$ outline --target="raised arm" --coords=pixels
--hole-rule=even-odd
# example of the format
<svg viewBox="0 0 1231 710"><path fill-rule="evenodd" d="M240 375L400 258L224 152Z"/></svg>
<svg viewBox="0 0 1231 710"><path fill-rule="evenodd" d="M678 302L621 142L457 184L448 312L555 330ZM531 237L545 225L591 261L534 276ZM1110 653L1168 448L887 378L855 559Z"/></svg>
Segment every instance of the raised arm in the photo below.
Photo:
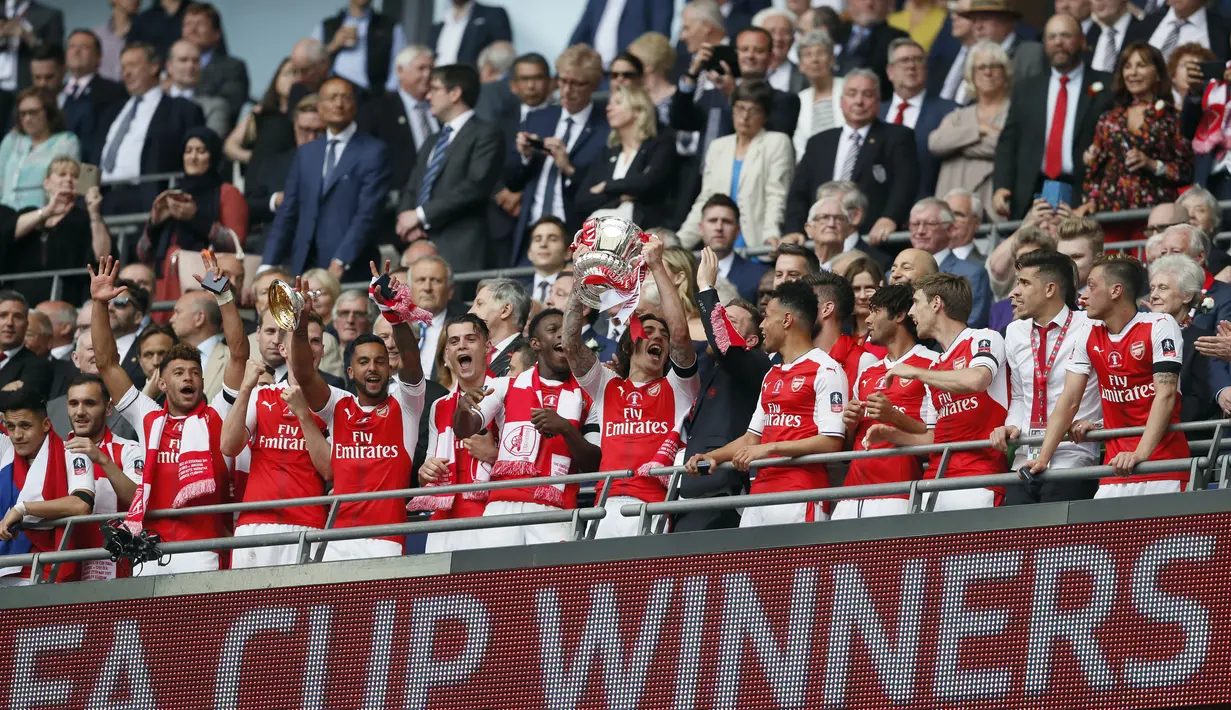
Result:
<svg viewBox="0 0 1231 710"><path fill-rule="evenodd" d="M107 256L100 260L97 274L92 267L88 267L91 279L90 290L92 303L91 331L97 368L114 403L118 403L133 385L131 380L120 364L117 345L109 322L108 305L113 299L127 293L127 287L114 285L120 266L114 258Z"/></svg>
<svg viewBox="0 0 1231 710"><path fill-rule="evenodd" d="M314 467L319 475L326 481L333 481L331 445L317 426L300 387L296 386L288 386L282 392L282 398L287 404L299 422L306 446Z"/></svg>
<svg viewBox="0 0 1231 710"><path fill-rule="evenodd" d="M690 368L696 363L696 353L691 340L687 319L679 293L668 272L662 259L663 242L652 234L643 248L643 255L657 286L665 319L670 333L670 357L672 362L681 368Z"/></svg>
<svg viewBox="0 0 1231 710"><path fill-rule="evenodd" d="M331 389L314 366L314 359L309 340L307 327L309 319L303 316L299 321L292 335L289 362L289 369L299 387L303 390L304 397L309 407L315 412L321 411L328 403L331 397ZM312 298L306 283L298 276L295 285L304 300L304 313L312 308Z"/></svg>
<svg viewBox="0 0 1231 710"><path fill-rule="evenodd" d="M239 455L251 437L251 433L247 428L247 415L252 394L264 369L264 363L253 360L246 363L244 375L235 400L223 422L220 449L224 456L234 457Z"/></svg>
<svg viewBox="0 0 1231 710"><path fill-rule="evenodd" d="M108 228L103 220L101 212L102 199L101 190L96 186L92 186L86 194L86 202L90 223L92 248L96 259L101 259L105 256L110 255L112 250L113 240Z"/></svg>
<svg viewBox="0 0 1231 710"><path fill-rule="evenodd" d="M572 290L565 308L563 337L565 353L571 370L576 378L580 379L590 372L597 362L597 355L585 345L582 335L585 326L584 307L580 299L580 279L575 279L573 285Z"/></svg>
<svg viewBox="0 0 1231 710"><path fill-rule="evenodd" d="M250 356L250 346L238 308L237 294L229 274L225 274L218 265L217 260L212 252L208 251L202 253L207 271L205 277L193 274L204 289L214 294L217 300L221 314L223 335L229 350L230 358L224 371L224 386L231 391L239 389L245 378L245 368Z"/></svg>
<svg viewBox="0 0 1231 710"><path fill-rule="evenodd" d="M915 366L898 364L888 374L892 376L910 379L917 379L930 387L958 395L971 394L985 390L990 386L995 374L991 369L980 366L972 366L961 370L945 371L923 369Z"/></svg>
<svg viewBox="0 0 1231 710"><path fill-rule="evenodd" d="M400 322L392 324L392 334L400 353L416 353L419 349L417 337L408 323ZM423 379L424 375L420 358L416 357L400 357L401 366L398 372L399 379L405 384L414 385L420 383ZM374 278L378 278L384 275L389 275L391 270L391 260L385 260L383 273L378 271L375 262L370 262L370 268ZM388 287L395 292L400 288L400 282L390 275Z"/></svg>

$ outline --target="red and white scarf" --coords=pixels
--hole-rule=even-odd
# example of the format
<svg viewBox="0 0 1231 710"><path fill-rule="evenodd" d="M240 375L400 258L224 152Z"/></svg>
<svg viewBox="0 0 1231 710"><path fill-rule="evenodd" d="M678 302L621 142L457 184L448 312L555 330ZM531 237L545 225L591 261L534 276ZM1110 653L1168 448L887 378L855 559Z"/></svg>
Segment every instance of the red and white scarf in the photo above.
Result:
<svg viewBox="0 0 1231 710"><path fill-rule="evenodd" d="M543 385L536 367L520 374L509 386L505 402L505 425L500 434L499 458L492 468L491 480L541 477L546 478L568 475L572 468L572 457L563 436L544 438L531 423L531 410L537 408L552 409L576 428L580 428L588 397L572 375L557 390ZM565 504L563 485L540 485L534 489L534 497L537 502L562 508ZM545 396L544 389L553 390Z"/></svg>
<svg viewBox="0 0 1231 710"><path fill-rule="evenodd" d="M1209 81L1203 93L1202 103L1203 115L1192 142L1194 151L1198 154L1214 153L1216 160L1221 160L1226 151L1231 148L1231 133L1228 129L1228 125L1231 121L1231 114L1228 110L1228 84L1222 81Z"/></svg>
<svg viewBox="0 0 1231 710"><path fill-rule="evenodd" d="M635 315L640 302L642 285L646 275L646 270L643 257L638 253L631 277L625 280L606 269L601 268L583 278L583 284L604 285L608 287L599 297L602 311L608 311L617 306L621 307L614 319L619 323L627 323L631 340L635 343L646 335L639 317ZM592 217L586 220L576 235L569 251L576 251L581 245L593 250L598 242L597 227L597 219ZM638 237L642 244L649 241L650 233L641 232Z"/></svg>
<svg viewBox="0 0 1231 710"><path fill-rule="evenodd" d="M462 463L469 473L469 481L460 481L457 472L458 462L455 448L456 436L451 422L460 397L460 391L455 389L449 396L438 400L433 409L433 420L428 424L438 429L435 448L427 452L427 458L441 458L449 461L447 478L421 484L426 488L467 483L485 483L490 481L492 465L467 455ZM456 494L419 495L410 499L406 509L411 512L420 511L452 510ZM465 499L483 502L488 501L489 491L473 491L461 494Z"/></svg>
<svg viewBox="0 0 1231 710"><path fill-rule="evenodd" d="M14 483L20 488L19 502L29 502L49 501L68 496L68 474L64 443L54 431L49 431L42 445L32 461L14 453L13 468ZM53 530L42 530L28 529L23 531L33 544L36 550L49 551L56 549L63 535L64 527L58 527Z"/></svg>
<svg viewBox="0 0 1231 710"><path fill-rule="evenodd" d="M217 492L215 470L218 463L214 455L220 456L219 447L211 443L212 435L221 431L221 421L216 412L202 400L192 412L184 418L177 462L179 489L172 502L172 508L184 508L194 500ZM141 486L134 497L124 525L134 533L142 531L148 501L152 488L164 428L170 415L168 409L147 413L143 424L145 429L146 455Z"/></svg>
<svg viewBox="0 0 1231 710"><path fill-rule="evenodd" d="M97 525L79 525L74 528L74 542L80 549L89 549L103 547L103 537ZM114 442L113 434L109 427L104 427L101 439L97 444L97 448L108 458L112 460L122 471L123 468L123 446ZM93 463L94 477L96 481L108 480L102 464ZM85 562L83 567L88 569L98 561ZM67 440L76 439L76 434L70 433ZM110 568L114 571L114 564L103 560Z"/></svg>

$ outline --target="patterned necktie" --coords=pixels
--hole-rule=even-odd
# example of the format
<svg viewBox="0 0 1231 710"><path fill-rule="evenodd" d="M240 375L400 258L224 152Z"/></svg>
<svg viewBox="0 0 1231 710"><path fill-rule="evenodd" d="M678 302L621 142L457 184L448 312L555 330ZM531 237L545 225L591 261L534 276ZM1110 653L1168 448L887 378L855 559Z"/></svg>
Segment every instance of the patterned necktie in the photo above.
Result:
<svg viewBox="0 0 1231 710"><path fill-rule="evenodd" d="M423 102L418 102L415 106L414 111L421 130L421 139L416 145L416 150L422 147L422 143L434 132Z"/></svg>
<svg viewBox="0 0 1231 710"><path fill-rule="evenodd" d="M546 159L551 164L547 175L542 208L540 216L554 214L554 198L559 177L558 167L549 155ZM574 124L572 118L565 118L565 130L562 139L567 151L571 138ZM565 215L554 215L562 218Z"/></svg>
<svg viewBox="0 0 1231 710"><path fill-rule="evenodd" d="M102 162L103 171L109 173L113 171L121 144L130 130L136 114L140 106L142 96L135 96L132 100L132 107L124 116L110 145L108 146Z"/></svg>
<svg viewBox="0 0 1231 710"><path fill-rule="evenodd" d="M852 132L850 135L850 144L842 166L841 175L841 180L852 180L862 141L858 132Z"/></svg>
<svg viewBox="0 0 1231 710"><path fill-rule="evenodd" d="M1174 24L1171 30L1165 39L1161 50L1164 60L1168 60L1178 44L1181 28L1189 22L1184 19L1177 19Z"/></svg>
<svg viewBox="0 0 1231 710"><path fill-rule="evenodd" d="M431 196L434 185L443 167L452 130L452 126L446 125L441 131L433 149L429 164L418 193L418 205L422 206L428 202Z"/></svg>
<svg viewBox="0 0 1231 710"><path fill-rule="evenodd" d="M337 160L337 149L338 139L333 139L328 141L324 175L324 181L327 185L336 166Z"/></svg>
<svg viewBox="0 0 1231 710"><path fill-rule="evenodd" d="M1110 26L1105 28L1103 33L1106 39L1101 58L1101 71L1108 72L1114 71L1115 66L1118 55L1116 37L1116 29Z"/></svg>

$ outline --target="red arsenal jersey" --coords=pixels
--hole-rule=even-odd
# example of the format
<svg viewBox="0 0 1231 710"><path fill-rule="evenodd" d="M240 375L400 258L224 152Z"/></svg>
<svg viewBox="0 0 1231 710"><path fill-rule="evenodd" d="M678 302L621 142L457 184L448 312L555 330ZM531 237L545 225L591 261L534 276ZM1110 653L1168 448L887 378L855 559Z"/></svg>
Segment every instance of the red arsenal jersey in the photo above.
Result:
<svg viewBox="0 0 1231 710"><path fill-rule="evenodd" d="M427 456L449 460L449 468L454 472L454 484L476 483L478 471L483 470L490 474L491 464L473 458L463 444L465 440L455 437L453 429L453 417L461 396L461 389L454 389L448 396L437 399L432 405L429 418ZM435 510L430 518L434 520L476 517L482 516L487 503L472 499L463 494L455 494L451 509ZM489 376L485 384L489 387L493 379Z"/></svg>
<svg viewBox="0 0 1231 710"><path fill-rule="evenodd" d="M656 456L664 441L680 424L689 411L699 391L700 383L695 367L684 377L672 365L666 377L641 384L622 378L597 362L579 382L592 397L598 410L603 452L600 471L636 469ZM609 496L631 496L646 502L660 502L665 500L666 488L657 476L636 476L613 481Z"/></svg>
<svg viewBox="0 0 1231 710"><path fill-rule="evenodd" d="M774 365L764 378L761 394L748 431L761 437L762 443L803 440L819 434L844 439L845 433L842 417L848 389L846 377L838 363L816 347L791 363ZM767 467L758 470L751 486L751 493L777 492L821 488L829 486L825 465L796 467Z"/></svg>
<svg viewBox="0 0 1231 710"><path fill-rule="evenodd" d="M1067 366L1069 372L1088 375L1093 371L1100 385L1105 428L1141 427L1146 425L1155 395L1154 375L1158 373L1179 373L1182 362L1182 332L1172 315L1138 312L1120 334L1112 334L1101 321L1091 321L1079 335ZM1190 451L1186 438L1179 432L1166 432L1148 460L1164 460L1190 457ZM1187 470L1173 473L1134 475L1130 477L1102 479L1102 483L1125 483L1164 480L1188 481ZM1141 437L1123 437L1106 441L1106 463L1120 453L1136 451ZM1180 423L1181 401L1177 396L1168 424Z"/></svg>
<svg viewBox="0 0 1231 710"><path fill-rule="evenodd" d="M864 401L873 393L880 392L885 394L895 408L910 417L931 427L935 425L935 415L923 383L917 380L904 380L900 378L887 378L887 372L900 362L928 370L937 358L937 354L916 343L899 361L884 359L863 371L854 387L854 400ZM917 456L900 456L891 458L852 460L845 481L845 485L863 485L918 480L922 475L922 467ZM854 451L864 451L863 439L869 428L879 422L865 415L861 420L855 434ZM891 443L874 444L871 449L893 448Z"/></svg>
<svg viewBox="0 0 1231 710"><path fill-rule="evenodd" d="M967 328L961 332L950 346L931 366L931 370L950 371L973 367L985 367L994 374L987 390L970 394L955 394L939 389L927 388L936 417L934 442L938 444L951 442L987 440L994 429L1005 424L1009 392L1004 364L1004 341L1000 334L992 330ZM1008 465L1004 453L990 447L984 449L951 453L945 477L954 477L1005 473ZM940 453L931 454L927 478L933 478L942 457Z"/></svg>
<svg viewBox="0 0 1231 710"><path fill-rule="evenodd" d="M833 360L840 365L846 375L849 388L848 397L852 392L859 375L863 370L873 365L878 361L877 357L867 352L865 346L859 343L857 339L849 335L842 334L830 349L828 353Z"/></svg>
<svg viewBox="0 0 1231 710"><path fill-rule="evenodd" d="M324 481L318 474L312 462L297 418L282 399L282 392L288 384L284 382L256 388L249 399L246 415L246 426L249 433L250 460L243 498L245 502L321 496L325 491ZM324 506L303 506L258 511L240 512L237 525L262 524L277 524L324 528L326 510ZM327 428L323 419L314 413L313 418L319 430L328 438Z"/></svg>

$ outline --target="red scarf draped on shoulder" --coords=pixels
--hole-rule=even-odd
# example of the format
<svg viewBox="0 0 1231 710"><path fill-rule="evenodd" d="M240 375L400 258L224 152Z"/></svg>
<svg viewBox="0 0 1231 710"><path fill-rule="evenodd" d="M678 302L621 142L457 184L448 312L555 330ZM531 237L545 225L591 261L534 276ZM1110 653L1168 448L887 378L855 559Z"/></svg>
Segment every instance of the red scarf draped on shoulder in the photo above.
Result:
<svg viewBox="0 0 1231 710"><path fill-rule="evenodd" d="M226 470L226 463L220 451L222 418L202 400L184 419L177 461L179 489L173 500L173 508L188 507L193 500L217 493L216 471ZM164 427L171 415L165 406L161 411L148 412L143 423L146 445L146 456L141 485L130 506L125 524L134 533L142 530L146 507L152 489Z"/></svg>
<svg viewBox="0 0 1231 710"><path fill-rule="evenodd" d="M572 375L561 386L547 386L540 380L537 367L524 372L509 384L505 405L505 425L500 434L500 449L491 473L492 480L542 477L547 478L566 475L572 471L572 456L562 435L544 439L531 422L531 410L537 408L551 409L579 429L588 403L588 397ZM563 486L549 484L536 487L533 496L538 503L564 508L567 502Z"/></svg>

